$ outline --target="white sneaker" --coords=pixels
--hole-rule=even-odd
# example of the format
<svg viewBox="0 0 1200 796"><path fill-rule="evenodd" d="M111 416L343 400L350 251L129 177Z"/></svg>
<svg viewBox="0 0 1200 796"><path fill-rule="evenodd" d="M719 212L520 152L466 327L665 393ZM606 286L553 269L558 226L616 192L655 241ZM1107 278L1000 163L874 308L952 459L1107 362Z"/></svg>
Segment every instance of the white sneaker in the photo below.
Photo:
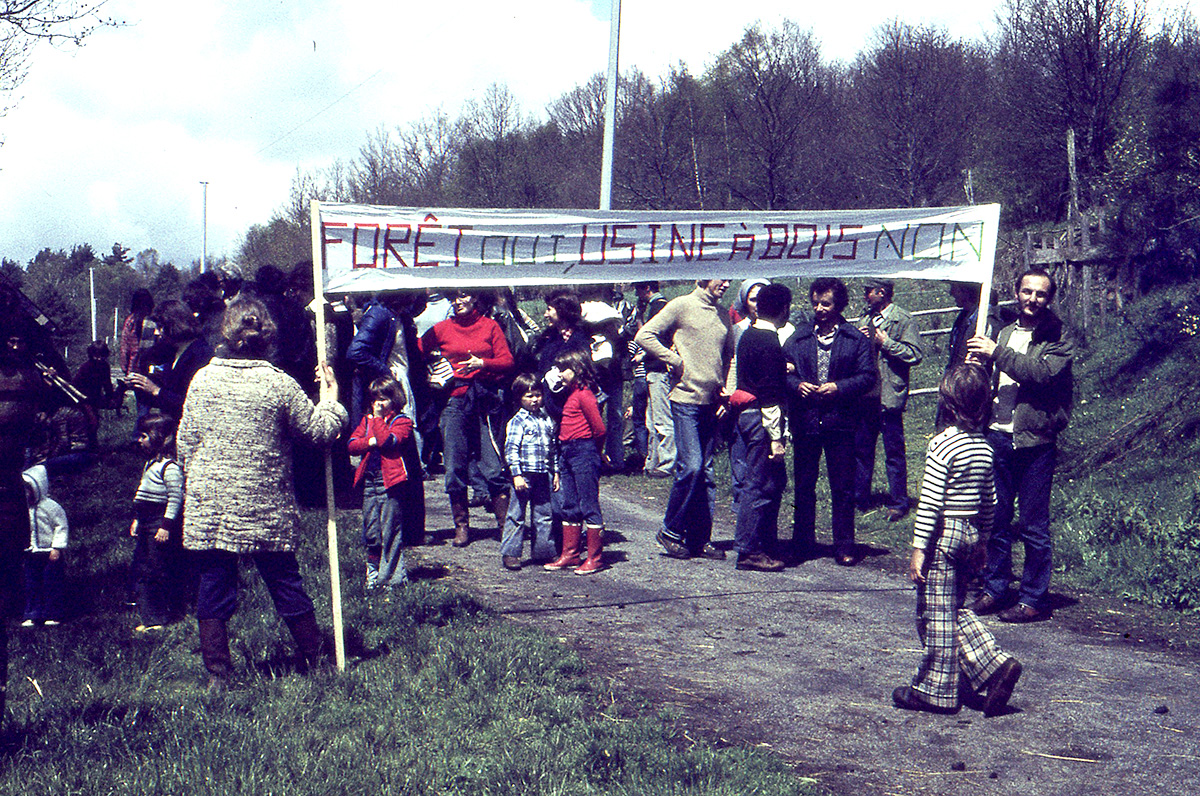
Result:
<svg viewBox="0 0 1200 796"><path fill-rule="evenodd" d="M44 626L49 627L60 626L61 622L57 620L45 620L43 624Z"/></svg>
<svg viewBox="0 0 1200 796"><path fill-rule="evenodd" d="M26 619L21 622L20 626L28 628L35 626L35 622L31 619Z"/></svg>

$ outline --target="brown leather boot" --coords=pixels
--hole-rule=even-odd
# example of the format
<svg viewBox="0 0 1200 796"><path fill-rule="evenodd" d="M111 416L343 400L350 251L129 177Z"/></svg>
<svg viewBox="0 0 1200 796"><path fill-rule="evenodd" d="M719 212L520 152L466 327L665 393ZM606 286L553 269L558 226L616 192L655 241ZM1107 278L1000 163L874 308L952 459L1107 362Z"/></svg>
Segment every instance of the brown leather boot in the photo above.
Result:
<svg viewBox="0 0 1200 796"><path fill-rule="evenodd" d="M504 529L506 517L510 502L510 496L508 492L504 492L493 497L492 502L492 509L496 519L496 526L499 540L503 538Z"/></svg>
<svg viewBox="0 0 1200 796"><path fill-rule="evenodd" d="M300 672L306 673L328 662L324 637L316 621L314 611L296 616L283 618L291 632L300 652Z"/></svg>
<svg viewBox="0 0 1200 796"><path fill-rule="evenodd" d="M581 550L581 525L564 523L562 527L563 542L561 555L553 561L544 565L544 569L553 571L576 567L582 563L579 555Z"/></svg>
<svg viewBox="0 0 1200 796"><path fill-rule="evenodd" d="M588 525L586 529L587 541L587 558L582 565L573 571L578 575L589 575L604 569L602 558L602 536L603 526Z"/></svg>
<svg viewBox="0 0 1200 796"><path fill-rule="evenodd" d="M469 511L466 496L451 496L450 501L452 515L455 526L455 533L451 544L456 547L465 547L470 543Z"/></svg>
<svg viewBox="0 0 1200 796"><path fill-rule="evenodd" d="M232 677L233 670L225 621L218 619L198 620L199 635L202 659L209 674L208 689L214 691L223 688Z"/></svg>

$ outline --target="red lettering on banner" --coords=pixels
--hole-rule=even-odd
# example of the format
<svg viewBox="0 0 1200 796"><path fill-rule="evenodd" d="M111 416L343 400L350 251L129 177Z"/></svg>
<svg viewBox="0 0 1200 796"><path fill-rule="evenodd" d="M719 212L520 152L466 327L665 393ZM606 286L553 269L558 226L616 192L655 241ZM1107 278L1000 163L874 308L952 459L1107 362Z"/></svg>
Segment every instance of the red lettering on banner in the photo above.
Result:
<svg viewBox="0 0 1200 796"><path fill-rule="evenodd" d="M787 246L788 236L787 224L769 223L763 225L768 233L768 237L763 254L759 258L760 260L775 259L782 259ZM778 241L775 240L777 230L782 230L783 234L783 241ZM772 254L772 250L777 250L777 253Z"/></svg>
<svg viewBox="0 0 1200 796"><path fill-rule="evenodd" d="M668 261L673 261L675 257L676 242L679 242L679 247L683 254L686 261L691 263L696 245L695 229L696 225L692 224L690 228L691 237L690 244L686 244L679 232L678 225L672 224L670 244L670 253Z"/></svg>
<svg viewBox="0 0 1200 796"><path fill-rule="evenodd" d="M613 224L611 228L611 238L609 248L614 250L629 249L629 257L628 261L621 260L630 264L635 261L635 240L622 241L618 240L618 233L623 231L636 230L637 224Z"/></svg>
<svg viewBox="0 0 1200 796"><path fill-rule="evenodd" d="M473 229L473 225L450 225L446 228L459 231L455 239L454 252L454 264L456 268L460 265L460 247L463 236L463 231Z"/></svg>
<svg viewBox="0 0 1200 796"><path fill-rule="evenodd" d="M731 247L730 254L728 259L731 260L741 251L745 251L745 259L750 260L753 254L756 238L754 234L744 233L735 233ZM743 230L748 229L745 223L739 224ZM741 243L749 244L743 247Z"/></svg>
<svg viewBox="0 0 1200 796"><path fill-rule="evenodd" d="M825 250L831 239L832 234L831 231L831 225L827 224L825 227L825 236L821 244L819 255L819 259L824 259Z"/></svg>
<svg viewBox="0 0 1200 796"><path fill-rule="evenodd" d="M658 229L662 226L659 224L653 223L648 225L651 232L650 247L650 252L649 263L654 264L658 262L656 258L656 251L657 235Z"/></svg>
<svg viewBox="0 0 1200 796"><path fill-rule="evenodd" d="M840 255L836 253L832 254L834 260L852 260L856 258L858 238L851 239L851 250L849 254ZM845 234L847 230L855 230L862 229L862 225L840 225L838 243L845 242Z"/></svg>
<svg viewBox="0 0 1200 796"><path fill-rule="evenodd" d="M436 223L427 223L437 221L437 217L433 214L429 214L424 218L425 223L418 224L417 228L417 232L413 242L413 267L428 267L440 265L435 262L420 262L420 248L430 248L436 245L435 241L424 242L421 240L423 231L427 229L442 229L443 225Z"/></svg>
<svg viewBox="0 0 1200 796"><path fill-rule="evenodd" d="M352 258L351 268L376 268L377 267L379 237L380 233L380 228L378 224L361 224L355 223L352 234ZM372 258L370 262L360 263L357 258L359 230L372 230L373 235L372 250Z"/></svg>
<svg viewBox="0 0 1200 796"><path fill-rule="evenodd" d="M700 226L699 252L696 258L698 261L705 260L704 253L706 245L709 245L706 239L706 234L709 228L720 229L724 229L726 225L722 223L702 223Z"/></svg>
<svg viewBox="0 0 1200 796"><path fill-rule="evenodd" d="M328 228L344 228L348 227L348 224L344 222L322 222L322 228L323 232L322 237L322 244L339 244L345 241L339 238L329 238L324 234L324 230Z"/></svg>
<svg viewBox="0 0 1200 796"><path fill-rule="evenodd" d="M579 263L583 263L585 260L585 249L587 237L587 231L588 225L583 223L579 251Z"/></svg>
<svg viewBox="0 0 1200 796"><path fill-rule="evenodd" d="M798 223L793 225L793 230L792 243L788 251L788 259L812 259L812 251L817 239L817 225L806 223ZM795 254L795 250L800 241L800 232L802 229L811 230L812 235L804 254Z"/></svg>
<svg viewBox="0 0 1200 796"><path fill-rule="evenodd" d="M606 251L608 240L608 232L609 228L607 224L604 224L602 228L602 232L600 254L600 261L602 264L606 262Z"/></svg>
<svg viewBox="0 0 1200 796"><path fill-rule="evenodd" d="M411 237L412 232L410 224L404 224L388 224L385 231L383 251L383 268L388 268L388 259L389 253L395 257L399 262L401 267L409 267L402 255L394 246L407 244ZM397 238L392 236L392 231L402 229L405 231L402 239Z"/></svg>

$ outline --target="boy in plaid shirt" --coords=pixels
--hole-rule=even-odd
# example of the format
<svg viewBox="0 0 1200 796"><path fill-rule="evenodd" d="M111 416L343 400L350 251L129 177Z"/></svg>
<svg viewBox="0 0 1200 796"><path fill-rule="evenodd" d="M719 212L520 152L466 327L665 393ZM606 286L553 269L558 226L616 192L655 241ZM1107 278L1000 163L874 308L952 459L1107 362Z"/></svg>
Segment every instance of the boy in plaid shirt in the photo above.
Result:
<svg viewBox="0 0 1200 796"><path fill-rule="evenodd" d="M1002 713L1022 670L1021 663L1000 648L993 635L964 603L969 579L982 566L984 546L993 524L995 497L992 450L981 433L992 401L989 378L980 366L963 362L947 372L938 388L953 424L930 440L916 515L909 575L917 586L917 629L925 650L911 684L894 689L893 700L898 708L953 714L960 708L960 673L966 677L964 691L982 697L981 709L987 717Z"/></svg>
<svg viewBox="0 0 1200 796"><path fill-rule="evenodd" d="M531 548L532 561L550 560L555 557L556 550L551 539L551 492L559 490L558 476L555 470L555 423L542 407L544 395L540 381L531 374L523 373L514 378L511 392L519 397L521 407L507 424L504 453L505 460L512 477L514 499L510 502L500 549L503 567L512 570L520 570L524 535L524 519L528 505L534 532Z"/></svg>

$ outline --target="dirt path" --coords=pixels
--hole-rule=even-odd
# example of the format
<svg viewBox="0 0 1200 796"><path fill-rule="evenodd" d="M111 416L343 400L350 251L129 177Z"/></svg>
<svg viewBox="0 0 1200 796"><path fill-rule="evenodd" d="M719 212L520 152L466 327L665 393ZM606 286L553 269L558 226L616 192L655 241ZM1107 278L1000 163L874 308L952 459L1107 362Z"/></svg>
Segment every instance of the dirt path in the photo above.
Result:
<svg viewBox="0 0 1200 796"><path fill-rule="evenodd" d="M663 557L653 539L661 514L635 497L604 487L603 506L610 532L606 552L612 568L587 578L529 567L515 573L501 569L496 541L482 540L461 551L445 545L421 548L421 561L445 566L453 578L497 610L563 638L606 675L657 704L678 708L688 726L721 742L763 746L795 764L798 773L818 778L834 792L850 794L1179 794L1200 792L1200 655L1127 642L1121 633L1085 632L1068 625L1088 625L1077 616L1017 627L986 619L1003 646L1022 661L1026 669L1006 715L988 719L967 708L955 717L908 713L891 706L890 691L910 678L920 648L913 625L914 593L902 576L866 564L844 570L823 559L779 574L737 572L732 561L677 561ZM443 493L428 483L429 529L447 529L451 524ZM716 532L718 542L732 539L731 526Z"/></svg>

